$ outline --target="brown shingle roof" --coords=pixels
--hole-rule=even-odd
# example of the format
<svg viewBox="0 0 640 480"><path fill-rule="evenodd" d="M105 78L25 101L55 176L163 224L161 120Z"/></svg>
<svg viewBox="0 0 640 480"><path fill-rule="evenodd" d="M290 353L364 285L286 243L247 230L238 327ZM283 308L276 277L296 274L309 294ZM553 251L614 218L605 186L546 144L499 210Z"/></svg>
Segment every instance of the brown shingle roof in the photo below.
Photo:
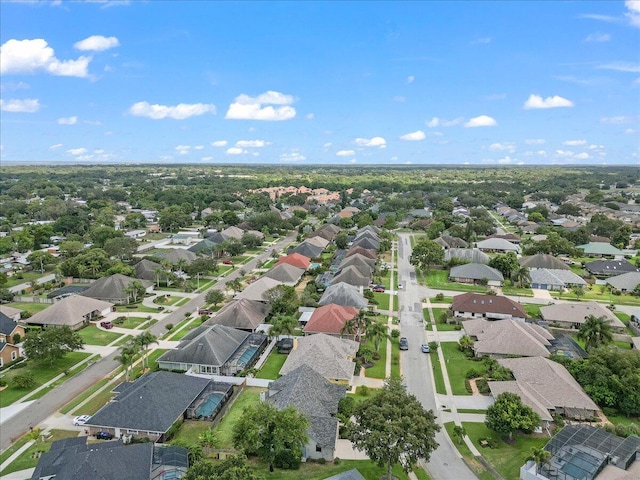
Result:
<svg viewBox="0 0 640 480"><path fill-rule="evenodd" d="M466 334L478 338L473 347L477 355L513 355L549 357L550 353L546 347L552 344L548 341L554 338L549 332L536 325L514 320L507 320L489 321L485 319L475 319L462 322Z"/></svg>
<svg viewBox="0 0 640 480"><path fill-rule="evenodd" d="M468 292L454 297L451 310L455 312L484 313L493 313L515 317L526 318L527 314L522 305L504 296L496 295L487 295Z"/></svg>

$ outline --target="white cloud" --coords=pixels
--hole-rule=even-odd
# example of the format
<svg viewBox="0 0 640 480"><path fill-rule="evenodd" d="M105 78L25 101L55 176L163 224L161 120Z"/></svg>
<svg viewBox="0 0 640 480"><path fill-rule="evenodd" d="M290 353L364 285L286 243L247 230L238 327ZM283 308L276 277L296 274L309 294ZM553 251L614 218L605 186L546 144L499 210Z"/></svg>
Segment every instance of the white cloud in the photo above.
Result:
<svg viewBox="0 0 640 480"><path fill-rule="evenodd" d="M609 41L612 37L608 34L605 34L597 32L595 33L590 34L582 41L587 42L593 42L600 43Z"/></svg>
<svg viewBox="0 0 640 480"><path fill-rule="evenodd" d="M441 127L449 127L456 126L460 124L464 121L464 117L459 117L452 120L441 119L437 117L433 117L433 118L425 124L430 128Z"/></svg>
<svg viewBox="0 0 640 480"><path fill-rule="evenodd" d="M471 119L463 125L467 128L482 127L489 127L496 126L497 124L496 120L489 116L485 115L481 115Z"/></svg>
<svg viewBox="0 0 640 480"><path fill-rule="evenodd" d="M103 51L119 46L119 41L115 36L107 37L99 35L93 35L83 40L79 41L74 44L74 48L78 50L85 51Z"/></svg>
<svg viewBox="0 0 640 480"><path fill-rule="evenodd" d="M570 146L577 146L586 145L586 140L568 140L564 142L563 141L563 145Z"/></svg>
<svg viewBox="0 0 640 480"><path fill-rule="evenodd" d="M211 146L216 147L223 147L227 145L229 143L225 140L220 140L212 142L211 141Z"/></svg>
<svg viewBox="0 0 640 480"><path fill-rule="evenodd" d="M544 99L540 95L531 94L529 98L525 101L524 105L524 109L545 109L565 107L572 107L575 105L571 101L565 98L555 95L557 96L548 97Z"/></svg>
<svg viewBox="0 0 640 480"><path fill-rule="evenodd" d="M494 143L489 146L489 150L494 151L506 151L510 153L514 153L516 149L515 147L515 143L513 142L506 142L502 143Z"/></svg>
<svg viewBox="0 0 640 480"><path fill-rule="evenodd" d="M30 88L30 85L24 82L20 81L18 82L3 82L0 86L0 91L6 91L25 90Z"/></svg>
<svg viewBox="0 0 640 480"><path fill-rule="evenodd" d="M64 117L57 119L57 123L61 125L74 125L78 122L78 117L76 116L72 116L70 117Z"/></svg>
<svg viewBox="0 0 640 480"><path fill-rule="evenodd" d="M323 146L323 148L328 148L332 146L333 144L330 142L326 142Z"/></svg>
<svg viewBox="0 0 640 480"><path fill-rule="evenodd" d="M40 108L39 99L11 99L7 101L0 99L0 110L9 112L20 113L33 113L37 112Z"/></svg>
<svg viewBox="0 0 640 480"><path fill-rule="evenodd" d="M600 122L604 124L619 124L630 123L634 121L634 117L622 116L616 116L612 117L604 117L600 119Z"/></svg>
<svg viewBox="0 0 640 480"><path fill-rule="evenodd" d="M272 144L263 140L238 140L235 145L236 147L245 148L261 148L265 146Z"/></svg>
<svg viewBox="0 0 640 480"><path fill-rule="evenodd" d="M153 105L143 100L143 102L137 102L128 109L128 113L134 116L147 117L155 120L169 118L181 120L194 116L202 115L207 113L216 114L216 107L212 104L205 104L201 103L189 104L181 103L175 106L171 106L156 104Z"/></svg>
<svg viewBox="0 0 640 480"><path fill-rule="evenodd" d="M70 155L77 156L86 154L88 151L86 148L82 147L78 148L76 148L67 150L66 153L69 153Z"/></svg>
<svg viewBox="0 0 640 480"><path fill-rule="evenodd" d="M373 147L386 148L386 140L382 137L374 137L370 139L362 138L356 138L355 143L359 146L369 147Z"/></svg>
<svg viewBox="0 0 640 480"><path fill-rule="evenodd" d="M478 38L471 41L470 44L474 45L477 44L487 44L491 43L492 39L491 37L481 37L483 38Z"/></svg>
<svg viewBox="0 0 640 480"><path fill-rule="evenodd" d="M636 27L640 27L640 0L625 0L625 6L628 11L624 14L628 18L631 25Z"/></svg>
<svg viewBox="0 0 640 480"><path fill-rule="evenodd" d="M231 147L226 150L226 154L231 155L235 155L248 154L249 152L241 148L235 147Z"/></svg>
<svg viewBox="0 0 640 480"><path fill-rule="evenodd" d="M526 139L525 142L526 144L531 145L540 145L546 143L544 139Z"/></svg>
<svg viewBox="0 0 640 480"><path fill-rule="evenodd" d="M282 153L279 157L281 161L288 162L293 162L302 161L306 160L306 157L302 154L296 151L292 151L294 152L286 153Z"/></svg>
<svg viewBox="0 0 640 480"><path fill-rule="evenodd" d="M203 150L204 148L204 146L202 145L197 145L192 148L195 150Z"/></svg>
<svg viewBox="0 0 640 480"><path fill-rule="evenodd" d="M618 71L623 72L636 73L640 72L640 64L631 62L617 61L599 65L597 68L602 69Z"/></svg>
<svg viewBox="0 0 640 480"><path fill-rule="evenodd" d="M51 145L49 148L50 151L54 151L62 147L64 145L60 143L57 144Z"/></svg>
<svg viewBox="0 0 640 480"><path fill-rule="evenodd" d="M518 161L517 159L513 159L509 156L506 156L502 158L497 160L497 163L500 164L511 164Z"/></svg>
<svg viewBox="0 0 640 480"><path fill-rule="evenodd" d="M631 128L627 128L624 132L626 134L634 134L638 133L638 131Z"/></svg>
<svg viewBox="0 0 640 480"><path fill-rule="evenodd" d="M395 96L394 95L393 100L397 102L402 103L406 101L406 97L402 96Z"/></svg>
<svg viewBox="0 0 640 480"><path fill-rule="evenodd" d="M420 130L417 130L417 131L405 134L400 137L401 140L412 141L416 141L423 140L427 137L426 136L424 132Z"/></svg>
<svg viewBox="0 0 640 480"><path fill-rule="evenodd" d="M177 154L182 156L190 154L191 146L187 145L179 145L175 147L175 150Z"/></svg>
<svg viewBox="0 0 640 480"><path fill-rule="evenodd" d="M98 120L84 120L83 123L89 125L98 126L102 125L102 122Z"/></svg>
<svg viewBox="0 0 640 480"><path fill-rule="evenodd" d="M338 156L351 156L355 155L355 151L353 150L340 150L335 154Z"/></svg>
<svg viewBox="0 0 640 480"><path fill-rule="evenodd" d="M64 76L88 77L88 67L91 57L81 56L75 60L68 60L62 61L56 58L53 50L44 39L20 40L10 39L0 47L0 74L15 74L19 73L32 74L42 70L53 75Z"/></svg>
<svg viewBox="0 0 640 480"><path fill-rule="evenodd" d="M314 113L310 113L305 116L305 118L308 120L313 120L315 118L315 114Z"/></svg>
<svg viewBox="0 0 640 480"><path fill-rule="evenodd" d="M207 162L205 161L209 161L213 160L213 157L211 156L204 156L206 157L202 157L201 160Z"/></svg>
<svg viewBox="0 0 640 480"><path fill-rule="evenodd" d="M583 152L578 154L573 158L580 160L583 160L591 158L590 157L589 153Z"/></svg>
<svg viewBox="0 0 640 480"><path fill-rule="evenodd" d="M230 106L225 116L226 119L240 119L251 120L274 121L280 121L292 119L296 116L296 112L295 108L290 106L295 100L293 96L274 91L268 91L254 98L244 94L239 95ZM276 108L272 105L281 105Z"/></svg>
<svg viewBox="0 0 640 480"><path fill-rule="evenodd" d="M415 76L413 75L409 75L407 78L407 83L411 84L412 83L415 81Z"/></svg>
<svg viewBox="0 0 640 480"><path fill-rule="evenodd" d="M563 150L559 149L555 151L556 155L560 157L572 157L574 156L574 152L569 150Z"/></svg>

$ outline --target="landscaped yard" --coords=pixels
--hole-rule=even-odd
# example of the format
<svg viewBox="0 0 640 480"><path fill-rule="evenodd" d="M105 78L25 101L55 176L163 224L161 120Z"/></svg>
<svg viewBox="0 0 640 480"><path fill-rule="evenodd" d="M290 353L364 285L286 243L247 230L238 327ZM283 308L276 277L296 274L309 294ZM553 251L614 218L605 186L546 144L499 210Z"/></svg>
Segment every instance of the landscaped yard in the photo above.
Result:
<svg viewBox="0 0 640 480"><path fill-rule="evenodd" d="M400 353L399 344L398 340L395 339L391 341L392 350L391 365L391 378L400 378Z"/></svg>
<svg viewBox="0 0 640 480"><path fill-rule="evenodd" d="M374 298L378 303L378 305L376 306L378 310L389 310L390 295L387 293L374 293Z"/></svg>
<svg viewBox="0 0 640 480"><path fill-rule="evenodd" d="M476 292L480 292L484 293L488 290L486 286L464 284L448 281L448 270L432 270L422 278L424 278L427 286L433 288L438 289L469 292L467 291Z"/></svg>
<svg viewBox="0 0 640 480"><path fill-rule="evenodd" d="M182 425L176 435L170 441L171 444L179 444L184 442L188 445L198 443L198 436L202 433L210 428L211 424L210 422L190 420L186 420Z"/></svg>
<svg viewBox="0 0 640 480"><path fill-rule="evenodd" d="M129 316L124 317L119 317L113 322L116 326L124 328L132 329L136 328L149 320L145 317ZM122 318L122 323L119 322Z"/></svg>
<svg viewBox="0 0 640 480"><path fill-rule="evenodd" d="M0 396L0 407L4 407L9 405L64 372L72 369L74 365L86 358L92 355L88 353L78 352L71 352L61 359L51 365L47 363L38 363L31 361L26 361L26 367L22 368L13 368L5 372L3 377L8 383L8 387L4 390ZM32 375L36 383L34 387L29 389L21 389L14 386L12 379L17 375L22 375L27 373ZM77 371L72 373L78 373Z"/></svg>
<svg viewBox="0 0 640 480"><path fill-rule="evenodd" d="M489 472L476 458L471 452L465 443L463 442L459 444L457 442L453 442L455 446L463 457L474 473L482 480L494 480L494 477ZM453 434L454 422L446 422L444 425L447 432L450 438L453 438Z"/></svg>
<svg viewBox="0 0 640 480"><path fill-rule="evenodd" d="M449 310L445 308L432 308L432 312L435 320L438 331L452 331L459 330L460 326L455 324L449 323L442 319L441 317L443 313L449 313ZM428 308L423 309L424 317L427 321L430 317L429 316Z"/></svg>
<svg viewBox="0 0 640 480"><path fill-rule="evenodd" d="M364 391L362 386L358 386L360 387L356 387L356 393L347 393L347 395L355 399L357 403L367 399L375 395L378 390L373 388L368 387L364 387Z"/></svg>
<svg viewBox="0 0 640 480"><path fill-rule="evenodd" d="M171 335L170 340L175 341L180 340L194 329L202 325L203 321L200 316L194 319L183 328L178 331L172 336ZM175 327L172 331L176 331Z"/></svg>
<svg viewBox="0 0 640 480"><path fill-rule="evenodd" d="M540 309L542 305L538 304L523 304L523 306L529 318L533 318L537 319L541 318L540 313Z"/></svg>
<svg viewBox="0 0 640 480"><path fill-rule="evenodd" d="M37 313L45 309L51 305L49 304L40 303L20 302L13 302L6 304L6 306L25 311L29 312L33 314Z"/></svg>
<svg viewBox="0 0 640 480"><path fill-rule="evenodd" d="M168 295L162 295L155 298L153 302L154 303L159 305L168 306L172 305L184 297Z"/></svg>
<svg viewBox="0 0 640 480"><path fill-rule="evenodd" d="M217 435L219 440L219 448L228 449L233 449L232 434L233 426L242 415L245 408L251 405L257 404L260 400L260 393L263 389L252 387L247 387L240 393L231 407L226 413L219 425L215 429Z"/></svg>
<svg viewBox="0 0 640 480"><path fill-rule="evenodd" d="M43 442L39 440L28 448L22 455L15 460L6 468L0 472L2 475L6 475L12 472L33 468L37 465L39 458L32 458L37 451L45 452L49 451L53 442L60 439L78 436L78 431L72 431L51 429L51 435L47 440Z"/></svg>
<svg viewBox="0 0 640 480"><path fill-rule="evenodd" d="M435 296L431 297L428 299L432 302L430 303L449 303L449 304L453 302L453 297L451 297L445 296L440 299Z"/></svg>
<svg viewBox="0 0 640 480"><path fill-rule="evenodd" d="M101 330L94 325L90 325L83 328L77 332L83 339L85 344L90 345L98 345L102 346L107 345L119 338L122 335L114 332Z"/></svg>
<svg viewBox="0 0 640 480"><path fill-rule="evenodd" d="M440 361L437 352L432 352L430 356L434 381L436 388L436 392L439 394L446 394L446 390Z"/></svg>
<svg viewBox="0 0 640 480"><path fill-rule="evenodd" d="M457 342L443 342L439 345L443 352L445 358L445 362L453 394L456 395L470 395L465 386L466 373L472 368L479 371L483 371L487 369L482 362L477 362L469 359L459 350Z"/></svg>
<svg viewBox="0 0 640 480"><path fill-rule="evenodd" d="M276 348L274 348L258 373L257 372L256 378L276 380L280 377L279 372L282 367L288 356L287 354L278 353Z"/></svg>
<svg viewBox="0 0 640 480"><path fill-rule="evenodd" d="M551 439L546 436L534 436L513 434L514 444L509 444L503 441L500 435L490 430L482 423L472 423L462 422L468 436L481 453L484 458L490 463L492 467L506 479L515 479L519 477L519 470L526 460L531 454L532 447L541 448ZM479 440L484 438L492 438L497 444L497 448L482 447Z"/></svg>
<svg viewBox="0 0 640 480"><path fill-rule="evenodd" d="M378 353L381 357L377 360L373 360L374 365L366 370L365 376L369 378L375 378L382 379L386 378L386 350L387 341L381 342L380 347ZM374 348L373 342L366 342L373 348Z"/></svg>
<svg viewBox="0 0 640 480"><path fill-rule="evenodd" d="M18 276L14 275L7 277L7 281L4 286L4 288L10 288L24 283L28 284L32 281L34 281L45 275L47 275L52 272L41 273L38 271L29 271L27 272L20 272L18 275L23 278L18 278Z"/></svg>
<svg viewBox="0 0 640 480"><path fill-rule="evenodd" d="M116 306L116 311L119 312L144 313L157 313L160 311L159 308L154 308L148 307L142 304L136 304L132 305L120 305Z"/></svg>

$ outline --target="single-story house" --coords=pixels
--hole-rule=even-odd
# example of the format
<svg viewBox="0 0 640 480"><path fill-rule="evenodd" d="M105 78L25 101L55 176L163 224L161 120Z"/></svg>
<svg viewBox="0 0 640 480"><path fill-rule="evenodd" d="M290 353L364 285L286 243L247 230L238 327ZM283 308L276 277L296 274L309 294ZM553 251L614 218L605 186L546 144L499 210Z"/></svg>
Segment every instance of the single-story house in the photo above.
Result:
<svg viewBox="0 0 640 480"><path fill-rule="evenodd" d="M151 291L153 288L153 283L147 280L138 279L119 274L115 274L110 276L101 278L92 283L89 287L79 295L120 305L129 303L131 296L128 290L132 283L137 281L143 285L146 291Z"/></svg>
<svg viewBox="0 0 640 480"><path fill-rule="evenodd" d="M559 291L576 286L584 287L588 284L583 278L574 273L570 270L560 270L552 269L538 268L530 271L530 282L531 288L537 289Z"/></svg>
<svg viewBox="0 0 640 480"><path fill-rule="evenodd" d="M79 295L74 295L65 298L55 303L25 320L28 325L33 325L40 326L44 328L52 327L69 326L72 330L77 330L88 324L91 321L103 317L112 311L113 303L95 299Z"/></svg>
<svg viewBox="0 0 640 480"><path fill-rule="evenodd" d="M471 263L488 264L490 260L490 256L476 248L468 249L470 248L450 248L445 251L444 260L445 263L454 260L466 263Z"/></svg>
<svg viewBox="0 0 640 480"><path fill-rule="evenodd" d="M492 320L511 319L523 321L527 318L527 314L523 306L519 303L512 300L505 296L497 295L488 295L468 292L453 297L453 302L450 309L455 317L476 318L484 318Z"/></svg>
<svg viewBox="0 0 640 480"><path fill-rule="evenodd" d="M324 250L325 248L306 241L301 243L297 246L289 251L288 253L297 253L302 255L308 258L319 258Z"/></svg>
<svg viewBox="0 0 640 480"><path fill-rule="evenodd" d="M310 266L310 258L298 253L292 253L282 257L281 256L275 266L285 263L295 267L303 269L308 270Z"/></svg>
<svg viewBox="0 0 640 480"><path fill-rule="evenodd" d="M148 442L144 443L125 444L120 440L87 444L87 436L64 438L53 442L49 451L41 455L30 480L70 480L83 479L106 480L118 479L137 480L157 480L161 478L181 479L189 469L188 452L185 447L159 445Z"/></svg>
<svg viewBox="0 0 640 480"><path fill-rule="evenodd" d="M345 257L340 263L338 268L341 269L351 266L366 267L371 272L375 266L376 260L372 259L367 256L360 254L355 254L348 257Z"/></svg>
<svg viewBox="0 0 640 480"><path fill-rule="evenodd" d="M367 257L371 259L376 260L378 256L376 249L371 249L365 248L361 246L350 247L345 254L345 258L347 258L358 254Z"/></svg>
<svg viewBox="0 0 640 480"><path fill-rule="evenodd" d="M15 321L20 321L21 317L22 310L7 306L8 305L0 305L0 313L2 313Z"/></svg>
<svg viewBox="0 0 640 480"><path fill-rule="evenodd" d="M265 302L246 299L239 299L231 302L226 305L213 316L204 322L203 325L220 325L250 332L255 332L260 325L264 323L269 313L270 307Z"/></svg>
<svg viewBox="0 0 640 480"><path fill-rule="evenodd" d="M377 251L379 247L380 242L368 237L363 237L353 241L352 247L362 247L369 250L373 250Z"/></svg>
<svg viewBox="0 0 640 480"><path fill-rule="evenodd" d="M356 266L352 265L345 268L340 271L330 282L332 285L337 284L342 282L358 287L365 287L369 285L371 280L371 276L369 275L365 276Z"/></svg>
<svg viewBox="0 0 640 480"><path fill-rule="evenodd" d="M551 342L554 338L548 331L538 325L509 319L494 321L483 319L474 319L461 322L467 335L476 340L473 346L475 357L490 356L496 358L503 358L511 355L548 357L550 353L547 347L551 346Z"/></svg>
<svg viewBox="0 0 640 480"><path fill-rule="evenodd" d="M358 342L320 333L295 339L294 348L289 354L279 373L285 375L304 365L308 365L328 380L335 383L343 383L347 384L351 382L355 368L354 358L360 346Z"/></svg>
<svg viewBox="0 0 640 480"><path fill-rule="evenodd" d="M305 269L299 268L286 263L282 263L272 268L263 275L264 276L280 282L285 285L294 286L298 283L305 272Z"/></svg>
<svg viewBox="0 0 640 480"><path fill-rule="evenodd" d="M220 394L223 398L230 396L232 385L212 383L209 379L172 372L158 371L144 375L133 382L119 384L113 391L117 394L114 399L103 407L88 420L85 425L93 436L98 431L110 432L116 439L128 434L136 438L147 438L154 442L163 442L167 432L176 421L188 418L210 417L211 409L201 410L202 404Z"/></svg>
<svg viewBox="0 0 640 480"><path fill-rule="evenodd" d="M158 263L145 259L143 259L134 266L136 278L156 283L159 280L163 280L166 278L166 274L164 268Z"/></svg>
<svg viewBox="0 0 640 480"><path fill-rule="evenodd" d="M316 236L305 239L305 242L323 249L327 247L330 243L330 241L320 236Z"/></svg>
<svg viewBox="0 0 640 480"><path fill-rule="evenodd" d="M175 266L182 260L186 262L186 264L191 264L197 257L197 255L189 250L176 248L168 251L162 255L161 259Z"/></svg>
<svg viewBox="0 0 640 480"><path fill-rule="evenodd" d="M124 233L124 236L128 238L137 239L143 238L147 234L146 230L132 230Z"/></svg>
<svg viewBox="0 0 640 480"><path fill-rule="evenodd" d="M265 292L282 284L282 282L264 276L250 284L242 291L236 294L235 298L239 300L244 299L262 302L266 301L263 296Z"/></svg>
<svg viewBox="0 0 640 480"><path fill-rule="evenodd" d="M538 413L544 422L551 422L554 415L560 415L573 419L586 419L596 417L600 409L565 368L560 364L543 357L523 357L498 359L500 365L509 369L513 374L515 381L492 381L488 383L494 397L504 392L511 392L520 396L524 404L529 406Z"/></svg>
<svg viewBox="0 0 640 480"><path fill-rule="evenodd" d="M481 284L486 280L488 286L503 286L504 278L500 271L487 265L474 263L471 263L452 267L449 274L449 280L455 282L473 284Z"/></svg>
<svg viewBox="0 0 640 480"><path fill-rule="evenodd" d="M311 315L303 330L306 335L321 333L353 339L354 336L342 331L346 323L358 314L359 309L351 306L344 306L333 304L328 304L315 309Z"/></svg>
<svg viewBox="0 0 640 480"><path fill-rule="evenodd" d="M307 430L308 440L303 449L303 458L322 459L333 462L335 455L335 448L338 435L338 420L336 416L340 399L346 396L346 386L331 383L310 366L304 364L269 384L267 395L267 401L279 409L294 407L307 418L309 425Z"/></svg>
<svg viewBox="0 0 640 480"><path fill-rule="evenodd" d="M332 303L345 306L352 306L358 308L366 308L368 304L368 300L363 295L358 287L343 282L342 282L328 286L317 304L322 305L327 305Z"/></svg>
<svg viewBox="0 0 640 480"><path fill-rule="evenodd" d="M207 256L212 258L216 256L220 256L223 252L217 248L219 248L217 243L208 238L204 238L204 239L188 248L188 251L193 253L202 255Z"/></svg>
<svg viewBox="0 0 640 480"><path fill-rule="evenodd" d="M633 292L640 284L640 272L630 272L608 278L605 282L609 285L615 290L623 293L628 292Z"/></svg>
<svg viewBox="0 0 640 480"><path fill-rule="evenodd" d="M512 233L507 233L505 234L495 234L487 236L486 239L498 238L507 240L512 243L516 245L520 245L521 241L521 239L519 236Z"/></svg>
<svg viewBox="0 0 640 480"><path fill-rule="evenodd" d="M524 256L518 259L520 266L529 268L532 271L536 269L568 270L571 268L562 260L550 254L536 254L529 256Z"/></svg>
<svg viewBox="0 0 640 480"><path fill-rule="evenodd" d="M640 272L640 268L633 265L625 259L619 260L601 260L585 263L585 268L593 275L599 277L606 277L617 276L625 273L636 272Z"/></svg>
<svg viewBox="0 0 640 480"><path fill-rule="evenodd" d="M193 330L183 338L175 349L169 350L159 357L158 362L161 369L176 371L186 371L190 370L194 373L233 376L251 367L259 357L266 346L268 338L264 335L252 333L218 324L201 326Z"/></svg>
<svg viewBox="0 0 640 480"><path fill-rule="evenodd" d="M577 304L557 304L545 306L540 308L541 315L544 320L550 323L559 325L564 328L579 328L590 314L596 317L604 317L615 331L623 332L626 327L609 309L598 303L593 302L585 302Z"/></svg>
<svg viewBox="0 0 640 480"><path fill-rule="evenodd" d="M608 243L602 242L589 242L591 243L576 246L577 249L583 250L585 256L607 256L620 257L620 258L624 256L624 252Z"/></svg>
<svg viewBox="0 0 640 480"><path fill-rule="evenodd" d="M442 235L434 240L434 241L447 250L453 248L459 248L463 249L468 248L469 244L464 240L460 238L449 235Z"/></svg>
<svg viewBox="0 0 640 480"><path fill-rule="evenodd" d="M501 238L489 238L484 240L476 242L476 247L482 251L486 252L495 253L507 253L509 252L520 253L521 250L519 245L517 245L505 239Z"/></svg>

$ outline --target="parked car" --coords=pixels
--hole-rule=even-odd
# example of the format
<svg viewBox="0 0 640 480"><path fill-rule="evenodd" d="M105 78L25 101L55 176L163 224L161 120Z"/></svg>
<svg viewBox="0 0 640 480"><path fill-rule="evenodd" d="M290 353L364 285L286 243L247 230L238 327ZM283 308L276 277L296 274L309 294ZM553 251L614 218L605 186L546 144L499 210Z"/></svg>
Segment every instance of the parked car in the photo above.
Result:
<svg viewBox="0 0 640 480"><path fill-rule="evenodd" d="M430 347L426 344L422 344L421 347L421 351L424 353L430 353Z"/></svg>
<svg viewBox="0 0 640 480"><path fill-rule="evenodd" d="M399 341L399 346L400 350L408 350L409 348L408 341L406 337L401 337Z"/></svg>
<svg viewBox="0 0 640 480"><path fill-rule="evenodd" d="M113 435L111 433L104 431L100 431L96 433L96 439L103 440L109 440L113 439Z"/></svg>
<svg viewBox="0 0 640 480"><path fill-rule="evenodd" d="M199 309L198 311L198 315L209 315L213 313L213 311L209 309Z"/></svg>
<svg viewBox="0 0 640 480"><path fill-rule="evenodd" d="M403 289L403 284L401 283L398 284L398 289Z"/></svg>
<svg viewBox="0 0 640 480"><path fill-rule="evenodd" d="M385 291L385 287L380 285L377 285L372 288L373 293L374 292L379 293L384 293Z"/></svg>
<svg viewBox="0 0 640 480"><path fill-rule="evenodd" d="M84 425L91 417L90 415L79 415L81 416L76 416L73 420L73 425L78 426Z"/></svg>
<svg viewBox="0 0 640 480"><path fill-rule="evenodd" d="M114 325L113 324L111 321L102 321L101 323L100 321L100 326L106 329L112 329Z"/></svg>
<svg viewBox="0 0 640 480"><path fill-rule="evenodd" d="M226 265L231 265L233 264L232 260L228 259L226 259L221 262Z"/></svg>

